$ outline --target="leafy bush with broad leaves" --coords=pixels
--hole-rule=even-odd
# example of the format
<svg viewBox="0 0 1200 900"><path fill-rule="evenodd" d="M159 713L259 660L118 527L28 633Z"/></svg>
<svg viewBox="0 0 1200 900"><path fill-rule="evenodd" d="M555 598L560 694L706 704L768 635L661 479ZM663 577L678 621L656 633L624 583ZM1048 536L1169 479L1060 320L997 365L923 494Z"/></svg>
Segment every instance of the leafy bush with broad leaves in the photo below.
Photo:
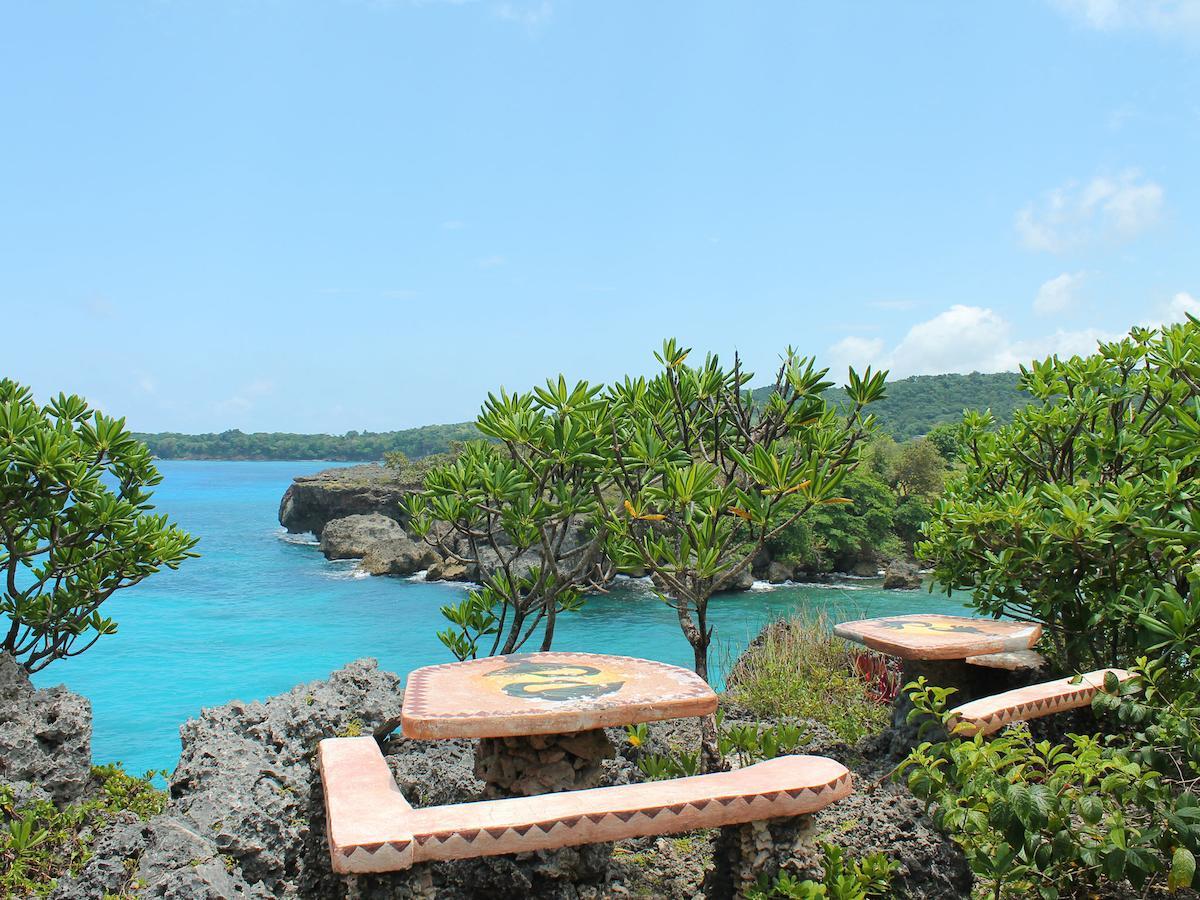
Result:
<svg viewBox="0 0 1200 900"><path fill-rule="evenodd" d="M1045 648L1067 672L1117 663L1130 666L1140 679L1097 696L1093 708L1112 714L1110 734L1072 737L1064 746L1036 743L1019 727L992 738L921 746L908 761L911 788L933 804L944 827L964 848L994 897L1034 890L1046 898L1077 893L1103 880L1173 890L1195 884L1195 858L1200 848L1200 519L1200 321L1190 320L1156 330L1135 328L1123 341L1102 345L1094 357L1039 362L1022 372L1021 383L1038 402L1016 413L1012 425L990 432L988 418L968 415L962 432L964 471L939 505L921 549L945 586L971 589L977 609L1045 623ZM921 684L916 710L937 711L945 695Z"/></svg>
<svg viewBox="0 0 1200 900"><path fill-rule="evenodd" d="M1060 360L1054 357L1022 368L1020 385L1036 402L1014 413L1012 423L995 429L989 414L967 414L961 433L965 470L948 487L916 550L934 565L936 580L948 590L970 590L977 610L1045 624L1044 648L1063 669L1074 671L1133 661L1141 646L1137 617L1149 609L1159 588L1188 592L1186 572L1194 562L1191 554L1159 552L1180 529L1196 534L1195 487L1200 470L1200 322L1191 320L1157 330L1134 328L1125 339L1101 345L1096 355Z"/></svg>
<svg viewBox="0 0 1200 900"><path fill-rule="evenodd" d="M1140 891L1156 886L1173 890L1193 884L1196 854L1200 852L1200 801L1142 760L1137 749L1097 736L1069 735L1066 743L1033 740L1027 725L1018 724L993 737L953 738L939 744L921 743L902 764L910 791L926 802L937 824L962 848L975 875L978 894L994 898L1039 896L1048 899L1091 895L1100 883L1129 883ZM907 686L914 705L909 718L932 717L951 727L945 700L954 690L930 686L923 678ZM1119 707L1139 690L1135 685L1121 685L1110 675L1098 706Z"/></svg>
<svg viewBox="0 0 1200 900"><path fill-rule="evenodd" d="M856 470L848 474L842 482L839 493L852 502L846 504L820 505L784 529L767 544L774 558L787 560L812 571L845 571L857 560L874 555L886 556L900 551L893 529L897 499L889 486L868 473Z"/></svg>
<svg viewBox="0 0 1200 900"><path fill-rule="evenodd" d="M101 613L101 606L116 591L135 584L164 567L174 568L191 556L197 540L169 522L166 515L153 515L149 489L161 481L147 448L126 431L124 421L91 409L82 398L61 394L43 406L35 402L29 389L5 378L0 381L0 652L7 652L29 671L38 671L57 659L80 655L103 636L116 632L116 622Z"/></svg>

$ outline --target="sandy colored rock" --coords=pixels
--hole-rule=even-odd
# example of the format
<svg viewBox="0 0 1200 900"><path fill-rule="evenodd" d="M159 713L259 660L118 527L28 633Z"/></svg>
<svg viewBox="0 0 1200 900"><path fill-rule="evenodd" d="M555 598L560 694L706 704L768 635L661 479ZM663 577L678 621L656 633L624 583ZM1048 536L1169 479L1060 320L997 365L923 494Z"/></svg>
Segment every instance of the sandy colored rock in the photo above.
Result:
<svg viewBox="0 0 1200 900"><path fill-rule="evenodd" d="M322 531L320 548L325 557L330 560L364 558L377 543L405 538L405 532L395 520L376 513L364 515L353 515L328 522Z"/></svg>
<svg viewBox="0 0 1200 900"><path fill-rule="evenodd" d="M422 570L426 570L440 559L437 553L427 545L403 534L371 544L359 567L373 575L410 575Z"/></svg>
<svg viewBox="0 0 1200 900"><path fill-rule="evenodd" d="M1047 660L1041 654L1031 650L1021 650L966 657L965 662L970 665L1013 671L1043 669L1047 664Z"/></svg>

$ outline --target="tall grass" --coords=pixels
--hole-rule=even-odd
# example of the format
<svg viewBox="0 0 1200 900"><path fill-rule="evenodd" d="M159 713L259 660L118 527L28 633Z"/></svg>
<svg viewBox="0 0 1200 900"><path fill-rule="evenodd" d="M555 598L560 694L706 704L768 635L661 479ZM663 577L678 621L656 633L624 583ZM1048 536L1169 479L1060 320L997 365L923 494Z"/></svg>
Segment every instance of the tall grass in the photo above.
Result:
<svg viewBox="0 0 1200 900"><path fill-rule="evenodd" d="M856 659L863 650L833 636L830 621L822 614L780 620L769 627L736 665L725 667L731 673L726 687L730 700L759 717L795 717L815 720L827 726L843 740L852 743L885 727L890 717L889 707L874 697L872 687L856 670Z"/></svg>

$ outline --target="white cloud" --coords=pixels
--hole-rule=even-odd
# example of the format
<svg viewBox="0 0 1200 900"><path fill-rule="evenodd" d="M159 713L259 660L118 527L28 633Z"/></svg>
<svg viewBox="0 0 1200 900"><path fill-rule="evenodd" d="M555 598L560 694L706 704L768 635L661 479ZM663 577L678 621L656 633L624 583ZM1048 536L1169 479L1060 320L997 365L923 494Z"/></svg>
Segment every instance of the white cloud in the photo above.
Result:
<svg viewBox="0 0 1200 900"><path fill-rule="evenodd" d="M494 254L480 258L476 261L476 265L481 268L493 268L505 265L508 260L502 255L498 254Z"/></svg>
<svg viewBox="0 0 1200 900"><path fill-rule="evenodd" d="M1120 29L1148 30L1165 36L1174 37L1187 33L1200 35L1200 0L1054 0L1054 5L1069 16L1091 28L1102 31L1114 31Z"/></svg>
<svg viewBox="0 0 1200 900"><path fill-rule="evenodd" d="M1033 303L1034 311L1040 315L1048 315L1062 312L1076 305L1078 301L1078 291L1086 275L1082 272L1075 273L1063 273L1043 283L1040 287Z"/></svg>
<svg viewBox="0 0 1200 900"><path fill-rule="evenodd" d="M1059 330L1051 334L1028 340L1014 340L1010 323L992 309L959 304L953 306L932 318L912 326L896 346L887 351L883 340L869 341L854 337L845 338L829 348L828 358L839 363L830 369L836 375L843 374L846 363L859 369L868 364L890 370L892 379L927 374L1011 371L1033 359L1055 354L1067 356L1094 352L1097 342L1115 337L1096 328L1073 331Z"/></svg>
<svg viewBox="0 0 1200 900"><path fill-rule="evenodd" d="M1064 358L1095 353L1098 344L1121 339L1126 331L1112 332L1099 328L1072 330L1059 329L1052 333L1023 339L1013 339L1011 323L991 309L977 306L955 305L936 316L912 326L896 346L888 351L885 340L847 336L827 349L825 359L835 377L843 376L848 365L860 371L867 365L889 370L891 379L926 374L1015 371L1024 363L1054 355ZM1200 299L1188 292L1179 292L1155 308L1152 316L1140 324L1147 328L1184 320L1187 313L1200 317Z"/></svg>
<svg viewBox="0 0 1200 900"><path fill-rule="evenodd" d="M452 219L441 222L441 228L444 230L459 230L463 228L465 224L463 221L456 219Z"/></svg>
<svg viewBox="0 0 1200 900"><path fill-rule="evenodd" d="M992 360L998 349L1009 344L1010 325L991 309L964 305L955 305L929 320L914 325L889 355L888 366L905 374L929 374L957 371L984 371L1002 367Z"/></svg>
<svg viewBox="0 0 1200 900"><path fill-rule="evenodd" d="M1188 313L1196 317L1200 317L1200 301L1187 292L1178 292L1165 304L1160 308L1158 318L1144 323L1147 327L1154 327L1158 325L1184 321Z"/></svg>
<svg viewBox="0 0 1200 900"><path fill-rule="evenodd" d="M1028 204L1016 214L1016 228L1022 241L1030 250L1060 253L1100 240L1127 240L1155 224L1160 217L1164 192L1160 185L1143 177L1139 171L1130 169L1115 177L1097 176L1086 183L1071 182L1047 192L1038 202Z"/></svg>

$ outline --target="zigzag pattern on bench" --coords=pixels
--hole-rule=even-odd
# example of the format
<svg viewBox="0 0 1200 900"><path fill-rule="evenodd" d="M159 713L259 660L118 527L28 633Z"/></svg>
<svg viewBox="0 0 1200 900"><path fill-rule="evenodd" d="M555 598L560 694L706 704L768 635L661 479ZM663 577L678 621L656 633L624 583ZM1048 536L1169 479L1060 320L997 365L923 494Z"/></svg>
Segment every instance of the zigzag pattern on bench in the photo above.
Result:
<svg viewBox="0 0 1200 900"><path fill-rule="evenodd" d="M1020 688L973 701L951 710L950 730L952 734L969 737L979 733L990 734L1009 724L1090 705L1097 692L1103 690L1105 674L1111 671L1121 683L1135 677L1123 669L1102 669L1082 675L1077 679L1070 677Z"/></svg>
<svg viewBox="0 0 1200 900"><path fill-rule="evenodd" d="M851 773L835 760L813 756L784 756L735 771L664 781L416 809L404 800L373 737L324 739L318 753L326 803L327 829L333 869L343 875L404 870L416 862L478 857L693 830L812 813L852 792Z"/></svg>

